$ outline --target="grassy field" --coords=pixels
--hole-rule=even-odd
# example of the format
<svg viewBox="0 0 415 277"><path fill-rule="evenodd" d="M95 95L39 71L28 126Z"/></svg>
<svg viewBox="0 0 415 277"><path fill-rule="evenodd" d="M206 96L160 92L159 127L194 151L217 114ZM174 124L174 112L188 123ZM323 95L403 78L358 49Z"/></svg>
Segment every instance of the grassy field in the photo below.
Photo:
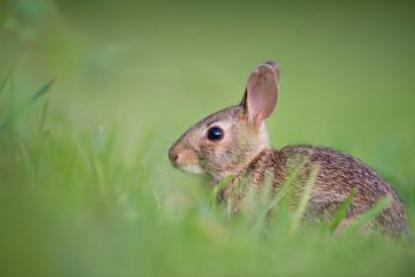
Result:
<svg viewBox="0 0 415 277"><path fill-rule="evenodd" d="M159 276L289 275L414 276L415 247L413 238L394 241L378 235L361 236L354 232L332 237L326 225L301 226L292 232L294 215L282 209L272 228L252 227L250 215L230 219L225 208L211 205L212 191L197 177L184 174L172 168L167 158L167 150L183 131L207 114L240 101L248 74L259 63L272 59L281 63L281 90L278 108L267 124L274 148L300 143L327 145L357 156L379 171L381 175L393 185L407 205L412 231L415 226L415 86L413 78L415 58L414 5L404 2L386 3L378 2L334 3L230 1L181 2L169 1L61 1L0 0L0 276L121 276L126 275Z"/></svg>

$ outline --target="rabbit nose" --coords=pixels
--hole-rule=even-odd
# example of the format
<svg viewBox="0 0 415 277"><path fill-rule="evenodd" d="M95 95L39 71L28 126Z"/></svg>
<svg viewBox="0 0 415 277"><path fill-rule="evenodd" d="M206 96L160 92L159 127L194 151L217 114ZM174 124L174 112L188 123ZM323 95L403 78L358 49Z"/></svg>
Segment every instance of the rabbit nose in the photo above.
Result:
<svg viewBox="0 0 415 277"><path fill-rule="evenodd" d="M177 162L178 157L178 153L175 151L173 150L175 149L170 149L168 154L169 156L169 158L172 164L175 164L176 160Z"/></svg>

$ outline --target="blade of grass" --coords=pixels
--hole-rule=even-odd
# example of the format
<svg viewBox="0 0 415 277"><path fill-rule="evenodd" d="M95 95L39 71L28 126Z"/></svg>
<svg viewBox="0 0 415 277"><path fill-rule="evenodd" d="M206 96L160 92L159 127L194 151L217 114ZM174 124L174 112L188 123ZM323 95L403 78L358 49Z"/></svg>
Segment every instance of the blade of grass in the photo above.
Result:
<svg viewBox="0 0 415 277"><path fill-rule="evenodd" d="M107 189L107 183L106 172L103 164L102 161L96 153L90 147L88 150L89 156L88 154L89 160L90 166L91 166L94 179L95 183L102 194L105 194Z"/></svg>
<svg viewBox="0 0 415 277"><path fill-rule="evenodd" d="M330 225L329 230L330 234L333 234L336 230L340 223L346 218L348 210L357 192L357 188L355 187L345 200L340 206L338 210L335 215L334 219Z"/></svg>
<svg viewBox="0 0 415 277"><path fill-rule="evenodd" d="M255 223L252 229L253 234L258 234L262 231L266 225L267 221L267 217L269 209L268 208L269 204L272 199L271 196L272 196L273 184L272 180L274 179L274 174L271 172L266 172L265 177L262 187L259 191L257 209L256 207L255 214Z"/></svg>
<svg viewBox="0 0 415 277"><path fill-rule="evenodd" d="M21 157L21 161L24 167L30 176L34 176L34 167L32 161L28 152L27 149L22 141L19 141L19 148Z"/></svg>
<svg viewBox="0 0 415 277"><path fill-rule="evenodd" d="M296 166L294 170L289 176L285 182L283 183L281 188L277 193L274 198L269 204L266 210L266 212L267 212L274 208L284 197L289 191L289 190L293 184L297 181L297 177L299 176L301 172L304 168L306 161L305 159L304 161L297 166Z"/></svg>
<svg viewBox="0 0 415 277"><path fill-rule="evenodd" d="M11 112L6 118L0 125L0 132L4 131L11 121L15 119L23 114L27 111L30 106L31 106L39 99L48 92L54 83L56 79L53 79L43 85L40 89L38 89L26 103L25 105L24 105L19 109Z"/></svg>
<svg viewBox="0 0 415 277"><path fill-rule="evenodd" d="M44 103L42 111L41 118L39 125L39 129L38 127L39 132L42 132L44 130L45 122L46 122L46 118L49 106L49 102L46 100Z"/></svg>
<svg viewBox="0 0 415 277"><path fill-rule="evenodd" d="M316 165L314 165L311 170L310 175L306 182L304 186L304 191L302 197L301 197L299 205L294 215L294 217L290 227L290 232L293 233L297 232L304 214L306 210L307 205L311 197L312 190L313 188L320 168Z"/></svg>
<svg viewBox="0 0 415 277"><path fill-rule="evenodd" d="M9 81L10 81L11 77L13 74L13 68L9 70L3 79L0 84L0 96L3 93L4 89Z"/></svg>
<svg viewBox="0 0 415 277"><path fill-rule="evenodd" d="M345 233L353 233L359 230L369 223L369 222L373 220L385 209L389 206L392 200L391 196L390 195L386 195L386 196L377 201L377 203L371 208L363 214L353 223L346 229Z"/></svg>
<svg viewBox="0 0 415 277"><path fill-rule="evenodd" d="M298 177L304 169L304 167L308 159L302 159L299 163L292 168L290 173L285 181L281 185L281 187L277 190L275 194L271 199L267 199L264 202L265 205L260 207L262 208L258 212L258 216L257 226L259 228L253 228L258 230L264 226L261 226L265 221L267 215L273 210L275 210L275 208L287 194L295 183L298 182ZM267 192L271 194L271 191Z"/></svg>
<svg viewBox="0 0 415 277"><path fill-rule="evenodd" d="M230 184L230 183L234 178L234 176L229 176L224 178L213 188L209 198L210 198L210 204L211 210L215 210L217 206L218 200L218 193L220 193L226 186Z"/></svg>
<svg viewBox="0 0 415 277"><path fill-rule="evenodd" d="M32 104L35 102L49 91L52 86L55 82L55 78L53 78L42 86L39 90L34 93L30 99L29 98L28 104Z"/></svg>

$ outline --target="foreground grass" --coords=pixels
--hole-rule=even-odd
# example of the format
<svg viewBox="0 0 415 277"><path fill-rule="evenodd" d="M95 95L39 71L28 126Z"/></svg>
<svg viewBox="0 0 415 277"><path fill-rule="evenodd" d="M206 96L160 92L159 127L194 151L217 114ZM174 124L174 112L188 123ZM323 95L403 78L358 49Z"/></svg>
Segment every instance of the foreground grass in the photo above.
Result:
<svg viewBox="0 0 415 277"><path fill-rule="evenodd" d="M30 109L42 111L34 120L10 120L0 133L0 165L1 271L3 276L34 275L62 276L101 275L198 275L320 275L411 276L414 270L415 249L412 241L408 239L393 241L376 233L365 237L353 232L335 236L331 235L332 227L324 224L309 226L298 225L300 215L281 208L276 215L270 227L252 224L252 218L258 219L262 212L231 218L224 207L215 207L209 199L211 189L204 187L200 180L177 174L164 162L154 158L165 154L165 150L156 133L151 131L144 135L136 147L135 159L127 163L122 156L116 130L99 129L95 132L79 135L68 127L64 132L55 132L45 126L48 109L45 103L42 110L41 102L29 104ZM413 223L414 207L412 199L407 205ZM406 199L411 199L411 195L404 195Z"/></svg>

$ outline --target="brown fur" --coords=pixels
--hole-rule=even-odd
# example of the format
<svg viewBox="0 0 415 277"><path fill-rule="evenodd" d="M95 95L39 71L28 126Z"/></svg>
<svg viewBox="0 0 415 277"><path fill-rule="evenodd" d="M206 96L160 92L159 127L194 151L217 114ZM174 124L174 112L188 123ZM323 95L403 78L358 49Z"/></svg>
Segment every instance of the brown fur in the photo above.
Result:
<svg viewBox="0 0 415 277"><path fill-rule="evenodd" d="M234 176L233 181L219 193L219 198L222 202L230 197L235 197L233 210L237 212L242 204L244 195L233 195L237 190L242 178L248 178L250 186L261 187L268 173L272 173L272 185L277 191L280 186L288 177L295 167L302 163L303 168L300 172L294 191L294 204L301 196L305 185L313 168L318 168L318 172L304 218L311 218L322 217L331 219L340 205L355 189L356 194L348 210L347 216L338 228L344 228L384 197L389 196L392 200L390 206L382 211L372 224L390 233L396 235L407 232L408 228L404 205L396 193L373 169L354 157L326 147L303 145L287 146L280 150L270 149L264 119L270 115L277 103L278 89L279 68L274 62L261 65L255 69L248 80L247 90L241 104L223 110L213 114L200 121L181 136L169 151L169 157L173 165L185 171L209 175L216 183L228 176ZM209 141L206 134L211 126L219 126L224 130L225 136L221 141Z"/></svg>
<svg viewBox="0 0 415 277"><path fill-rule="evenodd" d="M248 166L247 170L239 175L225 188L220 193L220 201L230 198L235 187L241 179L248 175L251 185L258 187L263 185L265 177L270 171L273 175L272 184L274 188L278 188L292 172L294 167L305 160L305 164L301 171L297 186L302 187L308 179L312 166L318 165L319 170L307 208L305 218L322 217L331 219L341 203L350 195L356 186L357 192L349 208L347 216L339 228L343 228L354 221L357 217L372 207L382 198L388 195L392 198L391 205L380 214L376 219L375 225L393 234L397 235L407 231L405 208L395 191L372 169L354 157L329 148L305 145L287 146L280 150L266 149ZM240 203L235 203L235 213L240 207ZM300 191L297 200L303 191Z"/></svg>

